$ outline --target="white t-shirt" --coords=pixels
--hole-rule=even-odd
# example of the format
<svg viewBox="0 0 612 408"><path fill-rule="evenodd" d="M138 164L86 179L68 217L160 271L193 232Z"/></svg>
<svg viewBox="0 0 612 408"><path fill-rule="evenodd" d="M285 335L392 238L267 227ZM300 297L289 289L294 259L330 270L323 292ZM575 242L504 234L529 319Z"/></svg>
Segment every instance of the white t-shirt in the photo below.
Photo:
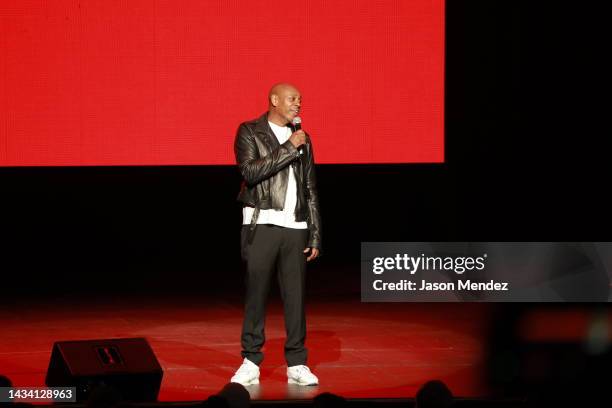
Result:
<svg viewBox="0 0 612 408"><path fill-rule="evenodd" d="M308 229L306 221L296 222L294 213L297 201L297 188L295 176L293 171L293 167L289 164L289 169L288 184L285 199L285 204L283 210L265 209L261 209L257 220L257 224L272 224L284 227L298 229ZM268 122L279 143L282 144L286 142L291 135L291 129L287 126L279 126L271 122ZM243 225L247 225L251 223L252 216L254 211L253 207L244 206L243 211Z"/></svg>

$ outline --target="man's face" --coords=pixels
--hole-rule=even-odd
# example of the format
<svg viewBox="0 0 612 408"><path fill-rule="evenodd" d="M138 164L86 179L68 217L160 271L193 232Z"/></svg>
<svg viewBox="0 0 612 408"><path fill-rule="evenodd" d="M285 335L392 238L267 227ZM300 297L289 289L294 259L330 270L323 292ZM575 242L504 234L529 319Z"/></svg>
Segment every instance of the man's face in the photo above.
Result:
<svg viewBox="0 0 612 408"><path fill-rule="evenodd" d="M301 104L301 95L297 89L290 87L282 88L277 95L277 104L275 108L278 114L282 117L288 122L292 122L295 117L298 116L300 110Z"/></svg>

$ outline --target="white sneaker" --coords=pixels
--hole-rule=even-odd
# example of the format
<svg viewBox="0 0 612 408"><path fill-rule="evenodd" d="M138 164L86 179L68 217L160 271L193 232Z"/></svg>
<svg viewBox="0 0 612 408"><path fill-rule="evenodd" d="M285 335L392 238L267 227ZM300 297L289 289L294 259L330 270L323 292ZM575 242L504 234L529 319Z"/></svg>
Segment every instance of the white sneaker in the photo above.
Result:
<svg viewBox="0 0 612 408"><path fill-rule="evenodd" d="M318 379L310 370L306 365L298 365L296 366L288 367L287 370L288 383L306 386L318 385Z"/></svg>
<svg viewBox="0 0 612 408"><path fill-rule="evenodd" d="M242 365L238 369L235 374L231 379L230 382L238 383L244 386L259 384L260 371L258 366L246 358L244 358Z"/></svg>

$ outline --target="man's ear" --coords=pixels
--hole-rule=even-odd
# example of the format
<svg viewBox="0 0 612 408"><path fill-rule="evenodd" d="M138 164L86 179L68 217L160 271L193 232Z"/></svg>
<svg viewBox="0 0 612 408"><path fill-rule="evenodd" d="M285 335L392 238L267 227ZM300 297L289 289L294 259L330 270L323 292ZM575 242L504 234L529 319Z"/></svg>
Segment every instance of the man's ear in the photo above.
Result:
<svg viewBox="0 0 612 408"><path fill-rule="evenodd" d="M278 105L279 101L278 95L273 94L270 98L271 104L275 107L279 106Z"/></svg>

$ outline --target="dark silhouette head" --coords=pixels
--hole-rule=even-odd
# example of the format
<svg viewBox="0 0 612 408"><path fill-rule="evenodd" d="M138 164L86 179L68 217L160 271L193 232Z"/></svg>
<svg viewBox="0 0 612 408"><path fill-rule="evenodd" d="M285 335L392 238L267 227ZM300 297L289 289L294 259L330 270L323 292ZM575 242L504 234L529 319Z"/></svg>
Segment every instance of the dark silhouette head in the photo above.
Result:
<svg viewBox="0 0 612 408"><path fill-rule="evenodd" d="M432 380L424 384L418 391L416 395L416 408L447 408L453 406L453 396L450 390L442 381L436 380Z"/></svg>
<svg viewBox="0 0 612 408"><path fill-rule="evenodd" d="M12 383L10 379L8 377L1 375L0 376L0 387L12 387Z"/></svg>
<svg viewBox="0 0 612 408"><path fill-rule="evenodd" d="M250 407L250 394L243 385L236 383L230 382L224 386L222 390L217 394L226 400L230 408L246 408Z"/></svg>
<svg viewBox="0 0 612 408"><path fill-rule="evenodd" d="M318 395L313 399L313 406L316 408L339 408L346 407L347 403L346 399L340 396L330 393L326 392Z"/></svg>

